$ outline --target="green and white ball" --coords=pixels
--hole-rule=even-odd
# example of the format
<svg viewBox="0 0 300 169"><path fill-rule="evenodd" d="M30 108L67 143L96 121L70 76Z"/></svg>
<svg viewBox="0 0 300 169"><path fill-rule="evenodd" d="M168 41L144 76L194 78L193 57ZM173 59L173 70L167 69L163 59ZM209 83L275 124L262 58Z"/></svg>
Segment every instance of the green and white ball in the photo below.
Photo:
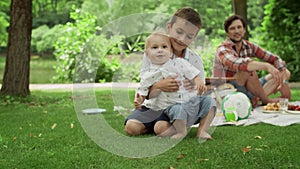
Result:
<svg viewBox="0 0 300 169"><path fill-rule="evenodd" d="M222 101L222 111L225 117L225 110L234 108L236 113L237 113L237 120L240 120L248 118L252 109L252 106L250 101L248 97L244 94L240 92L234 92L226 96L225 97Z"/></svg>

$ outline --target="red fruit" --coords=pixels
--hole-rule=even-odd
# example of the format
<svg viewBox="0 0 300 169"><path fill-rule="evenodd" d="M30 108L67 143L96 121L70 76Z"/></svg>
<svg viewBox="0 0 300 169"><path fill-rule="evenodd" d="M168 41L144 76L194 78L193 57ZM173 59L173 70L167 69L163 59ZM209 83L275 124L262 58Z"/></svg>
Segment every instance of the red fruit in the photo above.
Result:
<svg viewBox="0 0 300 169"><path fill-rule="evenodd" d="M297 106L295 105L288 105L288 110L295 110Z"/></svg>
<svg viewBox="0 0 300 169"><path fill-rule="evenodd" d="M296 105L293 105L292 110L295 110L300 107Z"/></svg>

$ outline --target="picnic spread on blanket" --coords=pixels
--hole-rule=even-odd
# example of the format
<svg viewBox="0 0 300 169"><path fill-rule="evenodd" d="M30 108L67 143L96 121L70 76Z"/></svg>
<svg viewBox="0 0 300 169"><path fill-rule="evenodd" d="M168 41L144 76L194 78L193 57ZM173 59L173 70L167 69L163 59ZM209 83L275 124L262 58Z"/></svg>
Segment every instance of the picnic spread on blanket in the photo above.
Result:
<svg viewBox="0 0 300 169"><path fill-rule="evenodd" d="M226 96L224 101L224 98L222 104L223 106L225 101L226 104L226 97L231 97L232 99L236 98L237 99L230 104L233 104L232 108L233 107L237 107L241 105L243 111L240 112L241 109L236 109L234 113L238 116L238 117L233 118L231 117L227 118L226 109L223 107L217 111L216 115L211 125L213 126L232 125L241 126L241 125L245 126L260 123L265 123L277 126L286 126L294 124L300 124L300 110L298 109L300 106L300 101L292 102L288 102L288 108L285 110L280 109L270 110L267 109L266 106L261 106L257 107L252 110L249 110L249 107L246 107L245 104L248 104L244 99L238 98L234 95L236 95L241 92L233 92L233 93ZM242 115L246 117L244 118L239 117L239 112L243 114ZM248 116L245 116L245 115L248 110L249 112Z"/></svg>
<svg viewBox="0 0 300 169"><path fill-rule="evenodd" d="M222 78L224 79L206 78L206 84L215 84L210 89L210 91L206 94L210 94L214 98L215 98L218 104L218 107L216 115L211 125L212 126L234 125L239 126L245 126L260 123L265 123L277 126L286 126L294 124L300 124L300 101L290 102L286 99L282 99L277 103L270 103L266 105L252 108L251 103L248 97L244 94L236 91L236 89L226 82L233 80L233 78ZM217 83L221 81L224 83Z"/></svg>

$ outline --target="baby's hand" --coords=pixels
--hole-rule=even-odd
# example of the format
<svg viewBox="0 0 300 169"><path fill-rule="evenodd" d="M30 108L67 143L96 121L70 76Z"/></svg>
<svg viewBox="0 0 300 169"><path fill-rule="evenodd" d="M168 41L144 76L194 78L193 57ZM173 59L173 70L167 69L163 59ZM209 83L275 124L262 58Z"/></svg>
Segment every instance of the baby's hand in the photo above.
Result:
<svg viewBox="0 0 300 169"><path fill-rule="evenodd" d="M142 96L138 93L137 93L134 100L134 104L136 109L141 109L142 103L144 102L145 98L146 97Z"/></svg>
<svg viewBox="0 0 300 169"><path fill-rule="evenodd" d="M201 81L201 82L196 83L195 90L199 91L198 92L198 95L202 95L207 89L206 85Z"/></svg>

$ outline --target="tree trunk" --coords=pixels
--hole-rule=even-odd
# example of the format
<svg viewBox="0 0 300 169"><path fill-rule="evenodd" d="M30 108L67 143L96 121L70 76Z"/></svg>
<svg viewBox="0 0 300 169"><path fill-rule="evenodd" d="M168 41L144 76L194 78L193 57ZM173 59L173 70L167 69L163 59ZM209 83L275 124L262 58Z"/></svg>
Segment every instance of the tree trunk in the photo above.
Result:
<svg viewBox="0 0 300 169"><path fill-rule="evenodd" d="M10 13L10 20L8 46L5 69L1 91L1 94L6 95L28 96L30 93L29 87L30 59L30 48L32 25L32 0L11 0Z"/></svg>
<svg viewBox="0 0 300 169"><path fill-rule="evenodd" d="M233 0L233 3L234 13L241 16L242 17L243 17L246 22L246 26L247 24L247 0ZM243 38L248 39L249 36L248 31L246 31L245 37ZM247 26L246 29L247 30Z"/></svg>

